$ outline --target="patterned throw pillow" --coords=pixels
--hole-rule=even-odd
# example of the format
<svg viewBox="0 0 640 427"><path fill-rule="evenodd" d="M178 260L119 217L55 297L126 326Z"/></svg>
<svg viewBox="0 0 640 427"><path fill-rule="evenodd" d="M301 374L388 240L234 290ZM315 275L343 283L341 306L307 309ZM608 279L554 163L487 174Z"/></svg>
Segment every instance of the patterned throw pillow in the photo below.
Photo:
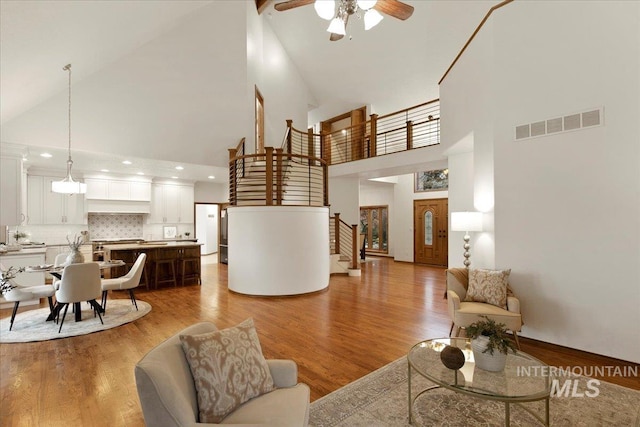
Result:
<svg viewBox="0 0 640 427"><path fill-rule="evenodd" d="M199 423L219 423L230 413L245 402L264 393L271 391L275 388L269 368L262 352L257 333L254 326L253 319L249 318L235 327L198 335L181 335L180 339L194 379L197 393L199 416Z"/></svg>
<svg viewBox="0 0 640 427"><path fill-rule="evenodd" d="M469 273L469 283L465 301L483 302L507 309L507 290L509 277L511 269L503 270L471 269Z"/></svg>

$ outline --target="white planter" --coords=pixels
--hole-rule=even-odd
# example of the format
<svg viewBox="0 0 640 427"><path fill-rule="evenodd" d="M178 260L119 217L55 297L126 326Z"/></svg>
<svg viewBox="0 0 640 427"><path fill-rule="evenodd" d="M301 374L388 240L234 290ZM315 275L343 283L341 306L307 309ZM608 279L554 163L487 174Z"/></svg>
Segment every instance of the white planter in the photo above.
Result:
<svg viewBox="0 0 640 427"><path fill-rule="evenodd" d="M492 355L488 352L483 352L487 347L489 341L488 337L481 336L472 340L471 344L474 356L476 366L481 369L494 372L499 372L504 369L506 362L507 355L496 349Z"/></svg>

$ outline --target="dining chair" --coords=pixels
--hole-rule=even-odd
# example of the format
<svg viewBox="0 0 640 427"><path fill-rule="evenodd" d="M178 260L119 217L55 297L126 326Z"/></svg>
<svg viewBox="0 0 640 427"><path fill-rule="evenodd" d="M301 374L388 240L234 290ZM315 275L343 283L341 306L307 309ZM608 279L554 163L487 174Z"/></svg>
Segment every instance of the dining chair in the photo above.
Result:
<svg viewBox="0 0 640 427"><path fill-rule="evenodd" d="M53 312L53 297L55 293L54 287L50 285L44 285L28 286L22 285L14 279L8 279L8 283L15 287L3 295L6 301L14 302L14 305L10 322L10 326L9 330L11 331L20 303L23 302L43 298L48 298L50 312ZM4 277L4 273L8 270L0 263L0 276Z"/></svg>
<svg viewBox="0 0 640 427"><path fill-rule="evenodd" d="M55 293L57 304L57 317L59 313L64 307L63 317L60 323L59 332L61 331L68 308L68 304L74 304L76 312L76 316L80 316L80 304L83 300L89 302L100 319L103 324L101 313L102 309L96 300L101 295L101 282L99 264L95 262L86 263L70 264L64 268L60 282L60 287Z"/></svg>
<svg viewBox="0 0 640 427"><path fill-rule="evenodd" d="M106 309L108 290L129 290L129 295L133 305L138 309L134 294L134 289L139 286L146 259L146 253L140 253L130 271L125 275L117 278L105 279L101 280L102 297L101 306L104 312Z"/></svg>

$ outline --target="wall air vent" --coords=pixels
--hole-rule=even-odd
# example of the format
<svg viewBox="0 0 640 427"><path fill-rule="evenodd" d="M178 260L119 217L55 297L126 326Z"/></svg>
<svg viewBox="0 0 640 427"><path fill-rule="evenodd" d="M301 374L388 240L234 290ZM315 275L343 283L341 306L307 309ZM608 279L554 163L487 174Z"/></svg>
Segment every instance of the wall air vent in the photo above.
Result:
<svg viewBox="0 0 640 427"><path fill-rule="evenodd" d="M542 121L533 122L529 124L519 125L515 127L515 140L520 140L544 136L554 134L582 129L590 127L603 125L604 107L596 109L568 115L561 117L552 118Z"/></svg>

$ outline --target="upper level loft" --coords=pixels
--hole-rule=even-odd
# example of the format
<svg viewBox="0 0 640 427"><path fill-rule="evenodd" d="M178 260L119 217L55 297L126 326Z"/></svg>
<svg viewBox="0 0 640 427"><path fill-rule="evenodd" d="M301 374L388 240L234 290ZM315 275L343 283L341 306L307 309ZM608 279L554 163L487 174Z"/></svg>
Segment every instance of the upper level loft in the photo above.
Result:
<svg viewBox="0 0 640 427"><path fill-rule="evenodd" d="M246 154L244 138L236 148L229 150L229 204L248 206L257 205L328 206L328 166L386 155L440 144L440 117L439 100L437 99L385 115L371 114L367 121L353 120L351 125L332 129L316 133L311 129L304 131L294 128L291 120L287 120L287 128L282 146L278 148L266 147L263 152Z"/></svg>

